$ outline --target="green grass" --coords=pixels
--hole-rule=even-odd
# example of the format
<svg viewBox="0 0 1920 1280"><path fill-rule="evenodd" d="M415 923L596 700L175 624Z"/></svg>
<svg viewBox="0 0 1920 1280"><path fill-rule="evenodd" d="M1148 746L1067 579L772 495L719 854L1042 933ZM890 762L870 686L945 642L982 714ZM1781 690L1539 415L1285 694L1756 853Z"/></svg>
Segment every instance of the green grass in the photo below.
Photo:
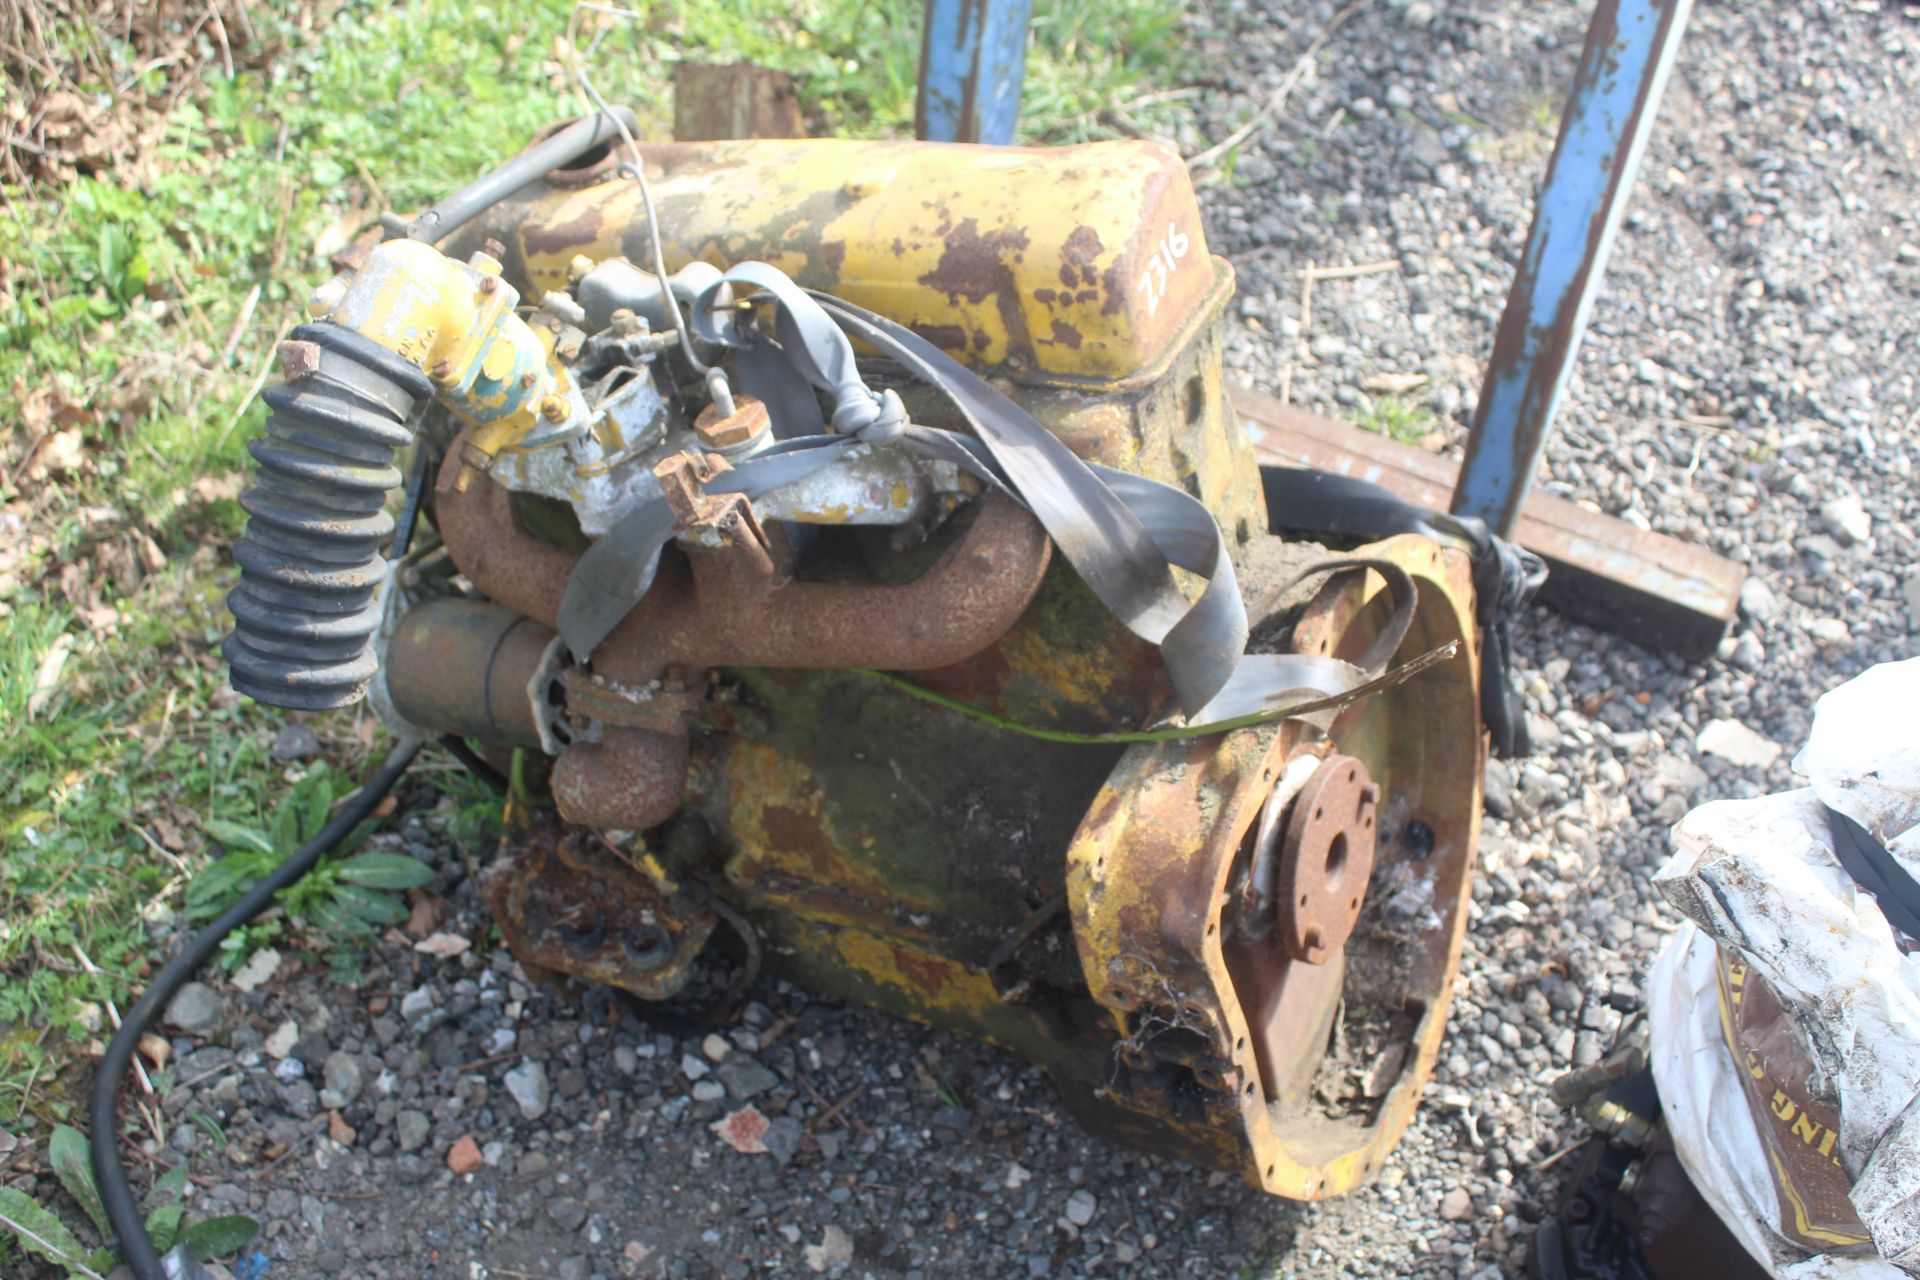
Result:
<svg viewBox="0 0 1920 1280"><path fill-rule="evenodd" d="M1540 88L1496 115L1506 123L1504 128L1463 115L1459 121L1476 130L1477 135L1469 145L1478 153L1493 162L1506 163L1523 162L1543 157L1550 152L1558 133L1563 100L1557 91Z"/></svg>
<svg viewBox="0 0 1920 1280"><path fill-rule="evenodd" d="M225 550L243 519L231 495L265 411L254 399L276 336L327 269L317 238L341 238L385 208L419 208L517 149L537 126L585 108L562 64L573 0L411 0L397 5L350 3L308 32L290 26L289 6L252 5L255 30L284 50L270 66L227 78L217 60L171 112L136 163L62 184L7 188L0 209L0 388L12 388L0 505L19 525L0 525L0 1126L18 1130L71 1117L81 1044L109 1033L102 1007L140 987L155 958L146 926L185 909L185 884L208 864L206 826L262 823L302 775L269 754L283 717L223 690ZM794 73L817 133L889 137L910 133L919 47L920 0L656 0L630 20L582 14L581 53L608 99L633 104L650 134L667 133L674 61L748 59ZM1130 127L1160 130L1177 106L1151 94L1189 73L1178 0L1041 0L1035 16L1022 128L1025 140L1058 144L1109 135L1108 104L1128 107ZM37 433L21 397L57 391L84 440L78 470L28 479L18 468ZM56 27L77 89L93 95L135 70L112 32L69 17ZM351 774L377 750L364 710L314 723L335 762ZM71 648L35 715L28 712L37 677L58 645ZM461 825L483 825L485 802L463 792L449 799ZM156 573L137 569L139 538L159 545L169 563ZM157 69L130 87L163 89ZM28 102L46 85L9 86Z"/></svg>
<svg viewBox="0 0 1920 1280"><path fill-rule="evenodd" d="M1405 444L1419 444L1423 438L1436 429L1437 421L1434 415L1422 405L1406 397L1395 395L1378 395L1367 401L1356 418L1357 425L1366 430L1381 434Z"/></svg>

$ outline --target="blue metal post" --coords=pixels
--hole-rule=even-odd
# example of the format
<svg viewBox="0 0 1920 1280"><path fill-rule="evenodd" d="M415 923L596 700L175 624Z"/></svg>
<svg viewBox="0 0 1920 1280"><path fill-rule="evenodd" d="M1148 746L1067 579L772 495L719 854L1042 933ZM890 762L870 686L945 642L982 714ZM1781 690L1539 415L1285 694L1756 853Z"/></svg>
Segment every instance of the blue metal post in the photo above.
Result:
<svg viewBox="0 0 1920 1280"><path fill-rule="evenodd" d="M1483 518L1502 535L1512 532L1576 355L1693 0L1599 0L1569 95L1559 137L1540 191L1528 241L1499 325L1451 507L1454 513Z"/></svg>
<svg viewBox="0 0 1920 1280"><path fill-rule="evenodd" d="M1024 75L1025 51L1033 0L926 0L922 60L916 108L916 133L920 139L1005 145L1013 142Z"/></svg>

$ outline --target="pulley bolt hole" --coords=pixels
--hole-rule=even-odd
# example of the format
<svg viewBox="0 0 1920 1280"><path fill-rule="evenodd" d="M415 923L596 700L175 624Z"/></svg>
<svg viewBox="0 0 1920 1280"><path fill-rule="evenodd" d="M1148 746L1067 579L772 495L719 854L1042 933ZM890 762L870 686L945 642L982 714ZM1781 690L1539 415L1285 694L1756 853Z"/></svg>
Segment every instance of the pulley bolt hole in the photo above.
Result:
<svg viewBox="0 0 1920 1280"><path fill-rule="evenodd" d="M637 963L657 963L663 961L671 955L671 941L665 930L657 926L642 925L624 939L626 950Z"/></svg>

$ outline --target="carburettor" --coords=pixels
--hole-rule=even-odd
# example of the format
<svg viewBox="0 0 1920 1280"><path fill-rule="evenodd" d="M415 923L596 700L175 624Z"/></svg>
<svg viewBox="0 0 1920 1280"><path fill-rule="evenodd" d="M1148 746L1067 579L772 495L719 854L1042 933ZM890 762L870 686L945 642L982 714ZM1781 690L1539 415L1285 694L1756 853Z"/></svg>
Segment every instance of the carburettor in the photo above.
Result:
<svg viewBox="0 0 1920 1280"><path fill-rule="evenodd" d="M1374 1173L1409 1118L1437 1050L1465 919L1482 759L1471 566L1460 547L1406 534L1342 553L1269 535L1259 471L1223 395L1219 320L1232 270L1210 254L1180 159L1144 142L1041 149L783 140L646 146L631 161L652 183L643 193L610 150L512 193L440 246L395 238L322 290L283 354L288 383L271 391L229 648L235 688L275 704L317 710L372 694L391 723L549 762L553 806L506 840L484 891L522 961L657 1000L676 995L723 926L750 956L812 987L995 1040L1044 1064L1078 1111L1117 1136L1230 1169L1279 1194L1317 1198ZM431 455L437 479L415 491L442 544L384 552L401 446Z"/></svg>

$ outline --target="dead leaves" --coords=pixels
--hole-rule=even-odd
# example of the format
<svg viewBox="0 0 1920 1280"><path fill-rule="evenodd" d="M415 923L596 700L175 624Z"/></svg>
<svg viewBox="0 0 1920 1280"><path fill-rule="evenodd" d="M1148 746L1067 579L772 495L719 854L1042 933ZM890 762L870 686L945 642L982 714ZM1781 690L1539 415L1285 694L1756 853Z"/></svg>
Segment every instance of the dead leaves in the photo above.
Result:
<svg viewBox="0 0 1920 1280"><path fill-rule="evenodd" d="M65 633L56 638L41 659L27 703L27 719L31 721L39 719L45 714L59 690L62 671L74 647L75 639L71 633Z"/></svg>
<svg viewBox="0 0 1920 1280"><path fill-rule="evenodd" d="M139 1038L137 1044L138 1050L143 1057L147 1059L155 1070L164 1070L172 1052L172 1044L163 1037L151 1032L145 1032Z"/></svg>
<svg viewBox="0 0 1920 1280"><path fill-rule="evenodd" d="M223 544L227 518L215 518L208 509L237 498L245 483L239 473L200 476L137 515L103 496L117 496L110 486L121 472L113 453L111 420L129 383L122 382L83 397L54 382L30 389L23 379L14 379L10 394L19 411L9 428L0 428L0 579L0 618L10 612L9 600L25 589L68 604L88 631L110 632L120 625L123 605L169 569L170 558L161 530L178 525L180 538L217 553Z"/></svg>
<svg viewBox="0 0 1920 1280"><path fill-rule="evenodd" d="M94 174L110 168L123 173L129 165L136 165L165 130L165 117L144 110L144 95L126 95L105 101L61 86L43 95L30 106L11 98L7 106L9 143L4 157L4 176L12 182L31 181L64 184L83 174Z"/></svg>
<svg viewBox="0 0 1920 1280"><path fill-rule="evenodd" d="M83 434L76 428L69 428L40 438L25 462L23 473L28 480L41 480L57 474L62 475L77 473L82 469L85 456Z"/></svg>
<svg viewBox="0 0 1920 1280"><path fill-rule="evenodd" d="M411 903L409 917L404 927L406 932L416 938L425 939L432 935L446 912L445 901L423 890L410 890Z"/></svg>
<svg viewBox="0 0 1920 1280"><path fill-rule="evenodd" d="M1363 389L1378 394L1404 395L1420 389L1429 382L1428 374L1417 372L1377 372L1366 376L1362 383Z"/></svg>
<svg viewBox="0 0 1920 1280"><path fill-rule="evenodd" d="M42 21L13 21L33 6L0 5L0 65L10 86L52 86L34 98L9 92L0 111L0 181L66 183L78 175L112 170L116 177L136 185L149 179L154 147L165 135L169 116L184 97L243 70L267 66L284 50L283 42L253 28L246 0L218 0L212 5L188 5L147 0L104 0L79 7L90 29L107 34L108 40L67 43L48 39ZM301 0L299 18L308 29L340 6L338 0ZM115 81L114 94L97 92L100 80ZM127 67L140 68L140 74L127 76Z"/></svg>
<svg viewBox="0 0 1920 1280"><path fill-rule="evenodd" d="M86 462L85 437L82 428L94 425L95 416L87 405L73 401L57 385L45 385L29 390L22 380L15 379L12 390L14 403L19 406L19 419L26 432L26 454L17 469L16 475L32 480L42 480L54 476L78 473Z"/></svg>

